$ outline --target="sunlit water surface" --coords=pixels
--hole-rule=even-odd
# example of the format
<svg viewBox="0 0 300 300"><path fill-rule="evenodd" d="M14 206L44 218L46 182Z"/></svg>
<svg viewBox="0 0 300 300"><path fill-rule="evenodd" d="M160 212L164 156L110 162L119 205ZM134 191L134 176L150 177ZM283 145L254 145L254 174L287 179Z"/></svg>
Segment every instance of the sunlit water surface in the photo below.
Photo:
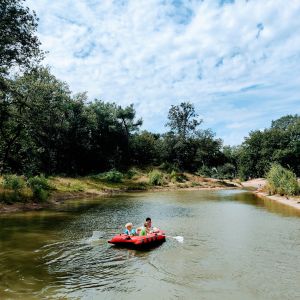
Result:
<svg viewBox="0 0 300 300"><path fill-rule="evenodd" d="M234 190L224 191L188 191L127 194L104 198L80 201L70 201L58 210L50 211L19 213L0 216L0 299L175 299L300 299L300 216L297 211L269 200L258 199L250 193ZM164 244L149 251L140 251L116 248L108 244L107 240L117 232L121 231L124 224L130 221L139 226L147 216L151 216L155 225L165 230L169 236L183 236L185 242L181 243L170 237Z"/></svg>

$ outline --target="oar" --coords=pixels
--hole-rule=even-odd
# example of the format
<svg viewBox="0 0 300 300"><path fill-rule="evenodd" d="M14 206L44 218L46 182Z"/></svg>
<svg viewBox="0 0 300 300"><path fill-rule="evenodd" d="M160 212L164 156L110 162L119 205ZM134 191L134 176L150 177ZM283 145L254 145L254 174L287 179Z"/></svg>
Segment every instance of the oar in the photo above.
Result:
<svg viewBox="0 0 300 300"><path fill-rule="evenodd" d="M176 240L181 243L183 243L184 239L182 236L173 236L175 237L171 236L166 236L166 237L175 239Z"/></svg>

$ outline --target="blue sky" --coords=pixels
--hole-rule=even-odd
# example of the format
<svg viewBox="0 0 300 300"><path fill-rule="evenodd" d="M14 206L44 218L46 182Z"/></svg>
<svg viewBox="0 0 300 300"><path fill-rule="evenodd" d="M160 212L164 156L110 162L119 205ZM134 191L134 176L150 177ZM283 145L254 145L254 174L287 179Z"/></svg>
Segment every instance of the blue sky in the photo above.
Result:
<svg viewBox="0 0 300 300"><path fill-rule="evenodd" d="M268 0L206 0L202 1L190 0L113 0L26 0L27 5L36 12L40 20L38 29L43 49L49 51L44 63L50 66L55 75L68 83L73 92L88 91L89 100L96 98L124 105L134 103L138 116L144 119L143 128L155 132L164 132L168 110L172 104L178 104L183 101L190 101L194 104L199 115L204 121L202 128L212 128L225 144L235 145L241 143L250 130L261 129L270 126L271 121L286 114L300 113L300 1Z"/></svg>

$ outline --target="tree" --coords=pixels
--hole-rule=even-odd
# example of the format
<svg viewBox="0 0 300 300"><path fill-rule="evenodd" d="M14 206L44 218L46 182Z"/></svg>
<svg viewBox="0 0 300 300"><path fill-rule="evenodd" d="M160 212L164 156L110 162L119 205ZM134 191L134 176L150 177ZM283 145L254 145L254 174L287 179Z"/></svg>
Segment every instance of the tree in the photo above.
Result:
<svg viewBox="0 0 300 300"><path fill-rule="evenodd" d="M134 110L133 104L130 104L130 105L124 108L120 106L117 107L116 114L117 119L120 120L121 125L124 129L128 140L131 133L137 131L142 124L143 123L142 119L138 119L137 121L134 120L136 115L135 108Z"/></svg>
<svg viewBox="0 0 300 300"><path fill-rule="evenodd" d="M210 129L202 130L198 128L202 121L198 119L195 110L194 105L188 102L184 102L177 106L171 105L168 116L169 122L165 125L170 127L171 131L161 137L163 138L161 155L165 161L176 165L183 170L195 171L201 167L210 167L217 166L221 163L223 163L222 159L223 155L221 151L222 145L222 140L214 138L215 134Z"/></svg>
<svg viewBox="0 0 300 300"><path fill-rule="evenodd" d="M300 173L300 117L297 115L291 116L290 114L272 122L271 128L266 129L263 131L259 131L259 130L251 132L242 144L238 152L238 166L240 177L244 179L251 177L263 177L269 169L272 163L279 163L284 167L291 168L299 177Z"/></svg>
<svg viewBox="0 0 300 300"><path fill-rule="evenodd" d="M158 134L154 134L150 132L146 131L142 131L141 133L137 133L133 135L131 140L130 147L131 162L136 165L140 165L145 166L157 163L158 161L159 153L157 147L159 140L160 135Z"/></svg>
<svg viewBox="0 0 300 300"><path fill-rule="evenodd" d="M200 120L196 119L197 115L195 111L194 105L188 102L182 102L181 104L176 106L172 105L169 111L168 116L169 122L165 125L169 127L170 127L171 131L172 131L184 140L195 132L197 128L202 122L202 120Z"/></svg>
<svg viewBox="0 0 300 300"><path fill-rule="evenodd" d="M291 126L295 125L300 120L300 116L296 115L287 115L280 118L274 121L272 121L271 126L271 128L276 129L286 130Z"/></svg>
<svg viewBox="0 0 300 300"><path fill-rule="evenodd" d="M47 174L53 173L60 164L59 157L63 151L64 142L63 138L68 129L68 121L65 114L71 101L70 92L67 85L54 77L47 68L39 68L26 73L14 80L13 88L15 92L10 95L7 102L8 106L7 112L8 118L0 124L1 145L2 151L1 161L4 170L8 166L18 172L25 173L32 173L43 172Z"/></svg>
<svg viewBox="0 0 300 300"><path fill-rule="evenodd" d="M40 42L36 34L38 18L36 16L35 12L30 12L29 8L22 6L24 0L2 0L0 3L0 74L6 73L13 67L23 67L27 68L35 62L39 62L43 58L43 53L40 49Z"/></svg>

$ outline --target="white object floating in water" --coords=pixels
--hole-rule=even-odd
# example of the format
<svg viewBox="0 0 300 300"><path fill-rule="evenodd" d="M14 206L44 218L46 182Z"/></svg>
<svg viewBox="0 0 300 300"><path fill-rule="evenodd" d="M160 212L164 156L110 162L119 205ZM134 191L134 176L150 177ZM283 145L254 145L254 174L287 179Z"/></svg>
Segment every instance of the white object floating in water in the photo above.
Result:
<svg viewBox="0 0 300 300"><path fill-rule="evenodd" d="M175 236L174 239L176 239L178 242L183 243L184 239L182 236Z"/></svg>

